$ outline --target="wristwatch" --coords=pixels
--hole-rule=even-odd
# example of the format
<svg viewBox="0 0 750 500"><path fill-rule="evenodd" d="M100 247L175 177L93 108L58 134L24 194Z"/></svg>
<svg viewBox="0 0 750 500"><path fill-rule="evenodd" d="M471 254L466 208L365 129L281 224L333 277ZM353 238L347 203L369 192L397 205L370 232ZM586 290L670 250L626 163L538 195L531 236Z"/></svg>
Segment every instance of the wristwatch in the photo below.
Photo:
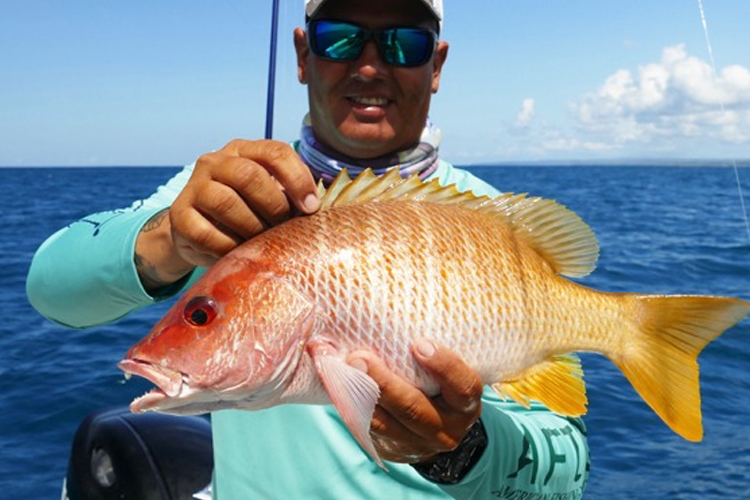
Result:
<svg viewBox="0 0 750 500"><path fill-rule="evenodd" d="M460 482L470 471L479 460L487 446L488 440L485 428L480 419L472 425L459 444L454 450L438 454L429 464L411 464L414 469L423 477L434 483L451 485Z"/></svg>

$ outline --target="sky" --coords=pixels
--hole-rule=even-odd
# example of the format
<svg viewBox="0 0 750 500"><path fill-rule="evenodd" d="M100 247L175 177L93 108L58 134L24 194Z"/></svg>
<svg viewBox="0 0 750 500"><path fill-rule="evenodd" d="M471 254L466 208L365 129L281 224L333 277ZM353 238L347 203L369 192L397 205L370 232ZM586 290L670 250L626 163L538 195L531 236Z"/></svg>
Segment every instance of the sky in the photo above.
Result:
<svg viewBox="0 0 750 500"><path fill-rule="evenodd" d="M434 96L431 117L442 131L441 156L459 165L569 160L702 159L750 159L750 0L702 0L717 72L712 66L697 0L543 0L446 0L443 38L451 44L438 95ZM183 165L235 138L258 139L264 134L271 0L0 0L0 166ZM291 32L303 22L302 0L282 0L274 138L287 141L296 139L307 104L305 88L297 82Z"/></svg>

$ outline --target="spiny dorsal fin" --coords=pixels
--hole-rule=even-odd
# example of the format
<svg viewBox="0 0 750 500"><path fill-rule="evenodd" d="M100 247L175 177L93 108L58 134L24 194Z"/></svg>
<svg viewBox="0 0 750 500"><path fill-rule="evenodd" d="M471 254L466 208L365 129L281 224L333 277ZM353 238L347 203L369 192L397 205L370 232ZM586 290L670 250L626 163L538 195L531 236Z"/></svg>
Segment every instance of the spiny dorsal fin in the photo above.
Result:
<svg viewBox="0 0 750 500"><path fill-rule="evenodd" d="M336 200L343 189L352 182L345 168L343 169L327 189L325 188L321 180L318 185L319 195L322 189L320 210L325 210L331 207Z"/></svg>
<svg viewBox="0 0 750 500"><path fill-rule="evenodd" d="M403 183L403 180L397 168L393 168L380 178L379 182L372 182L370 185L358 190L358 195L350 201L353 203L362 203L375 199L384 192L391 189L397 185Z"/></svg>
<svg viewBox="0 0 750 500"><path fill-rule="evenodd" d="M552 200L508 193L501 195L494 199L484 196L479 198L469 191L461 192L453 185L443 187L436 179L426 183L415 175L403 180L395 167L382 177L377 177L369 168L352 181L345 168L324 193L319 184L319 193L323 192L321 199L321 211L334 206L364 203L370 201L405 200L423 201L432 203L457 205L463 208L484 211L498 217L513 227L515 235L529 243L550 265L554 272L572 277L582 277L594 270L599 253L598 243L591 229L573 212Z"/></svg>
<svg viewBox="0 0 750 500"><path fill-rule="evenodd" d="M542 402L548 408L555 413L566 416L577 417L586 413L587 398L585 392L585 385L582 379L583 373L578 357L570 355L565 356L553 356L527 370L518 380L506 382L498 382L492 385L493 389L503 398L509 397L528 409L532 399Z"/></svg>

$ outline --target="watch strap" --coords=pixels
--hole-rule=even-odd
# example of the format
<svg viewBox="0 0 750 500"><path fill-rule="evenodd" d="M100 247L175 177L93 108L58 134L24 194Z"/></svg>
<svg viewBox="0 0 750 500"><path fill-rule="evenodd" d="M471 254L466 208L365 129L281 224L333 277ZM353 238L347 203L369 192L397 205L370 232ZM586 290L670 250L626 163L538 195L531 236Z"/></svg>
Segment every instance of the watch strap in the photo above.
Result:
<svg viewBox="0 0 750 500"><path fill-rule="evenodd" d="M480 418L469 429L459 444L454 450L438 454L432 461L426 464L411 464L414 469L423 477L435 483L448 485L457 484L467 475L482 456L488 442L488 438L483 424Z"/></svg>

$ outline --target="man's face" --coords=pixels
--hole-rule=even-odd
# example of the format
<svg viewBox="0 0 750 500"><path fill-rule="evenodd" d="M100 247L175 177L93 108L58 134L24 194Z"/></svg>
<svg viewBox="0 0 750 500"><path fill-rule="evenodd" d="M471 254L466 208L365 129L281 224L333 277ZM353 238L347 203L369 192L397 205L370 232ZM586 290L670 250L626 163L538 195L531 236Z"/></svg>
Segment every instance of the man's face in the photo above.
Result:
<svg viewBox="0 0 750 500"><path fill-rule="evenodd" d="M301 29L296 29L295 36L300 81L307 84L311 119L316 138L327 146L345 155L360 159L373 158L404 149L418 142L428 114L431 94L437 92L441 68L447 56L448 44L440 42L431 60L419 67L403 68L390 65L383 61L374 40L369 40L358 60L344 62L334 62L317 57L310 51L305 34ZM330 0L316 17L347 21L371 29L398 26L417 26L435 30L436 22L427 9L417 0Z"/></svg>

